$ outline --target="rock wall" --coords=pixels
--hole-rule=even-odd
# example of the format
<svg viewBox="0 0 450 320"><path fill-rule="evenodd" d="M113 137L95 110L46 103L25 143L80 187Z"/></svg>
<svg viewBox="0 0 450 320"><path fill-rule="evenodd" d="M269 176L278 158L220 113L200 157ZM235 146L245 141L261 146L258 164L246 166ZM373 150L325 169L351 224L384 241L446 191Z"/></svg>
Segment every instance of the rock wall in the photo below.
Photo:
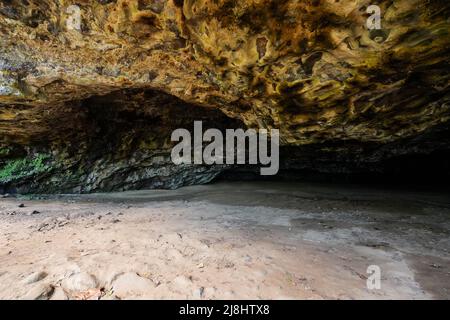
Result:
<svg viewBox="0 0 450 320"><path fill-rule="evenodd" d="M4 190L24 192L91 192L153 187L175 188L182 185L208 182L225 168L219 167L175 167L168 158L170 132L175 128L192 126L193 120L205 119L213 128L280 128L283 148L290 150L282 160L286 168L307 168L328 172L369 168L393 157L425 155L449 151L447 128L450 117L449 99L450 3L446 0L303 0L114 0L90 1L0 0L0 184ZM366 7L376 3L382 10L381 30L368 30ZM80 26L73 28L74 11L66 9L75 4L80 12Z"/></svg>
<svg viewBox="0 0 450 320"><path fill-rule="evenodd" d="M199 184L211 181L223 170L225 166L215 166L173 165L170 155L172 146L171 133L178 128L185 128L193 132L193 121L203 121L204 125L221 129L243 127L240 122L227 117L218 110L191 106L172 96L160 92L136 89L117 91L104 96L96 96L83 100L43 107L39 112L35 106L9 106L12 113L19 109L25 114L34 113L29 119L24 117L19 120L24 122L24 136L20 137L16 134L14 122L9 122L4 134L16 144L4 148L4 166L0 173L0 178L5 192L36 193L49 193L63 192L71 193L122 190L146 188L176 188L184 185ZM33 134L27 130L33 130L37 119L38 123Z"/></svg>

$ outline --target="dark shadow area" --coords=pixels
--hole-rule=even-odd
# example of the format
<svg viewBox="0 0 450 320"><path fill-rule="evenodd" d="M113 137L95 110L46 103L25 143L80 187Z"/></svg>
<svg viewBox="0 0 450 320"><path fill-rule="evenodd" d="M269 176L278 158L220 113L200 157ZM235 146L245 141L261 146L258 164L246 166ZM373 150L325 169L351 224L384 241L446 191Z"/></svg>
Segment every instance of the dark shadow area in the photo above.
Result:
<svg viewBox="0 0 450 320"><path fill-rule="evenodd" d="M329 142L319 144L293 147L280 147L280 172L275 176L260 176L260 166L237 166L224 171L215 181L291 181L372 185L378 188L411 188L421 190L450 190L450 132L449 123L445 123L415 137L400 140L385 144L379 144L370 142L364 143L351 141Z"/></svg>

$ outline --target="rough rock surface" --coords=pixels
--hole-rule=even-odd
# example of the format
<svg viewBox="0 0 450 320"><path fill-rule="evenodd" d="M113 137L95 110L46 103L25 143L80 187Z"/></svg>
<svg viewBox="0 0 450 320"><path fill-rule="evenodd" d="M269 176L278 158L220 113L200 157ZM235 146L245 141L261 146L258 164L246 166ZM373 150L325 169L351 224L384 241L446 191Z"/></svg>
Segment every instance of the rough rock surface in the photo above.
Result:
<svg viewBox="0 0 450 320"><path fill-rule="evenodd" d="M448 124L450 117L449 99L450 3L445 0L376 0L382 11L382 30L368 30L366 25L368 0L245 0L141 0L83 1L9 0L0 3L0 190L25 192L89 192L156 187L173 188L182 185L209 182L224 169L219 167L174 167L168 159L170 132L176 127L191 127L193 120L208 119L211 127L279 128L288 156L282 160L287 168L310 168L323 171L350 170L355 167L367 170L384 170L374 163L405 155L421 156L449 151ZM81 16L80 31L66 27L73 15L65 10L72 4L79 5Z"/></svg>

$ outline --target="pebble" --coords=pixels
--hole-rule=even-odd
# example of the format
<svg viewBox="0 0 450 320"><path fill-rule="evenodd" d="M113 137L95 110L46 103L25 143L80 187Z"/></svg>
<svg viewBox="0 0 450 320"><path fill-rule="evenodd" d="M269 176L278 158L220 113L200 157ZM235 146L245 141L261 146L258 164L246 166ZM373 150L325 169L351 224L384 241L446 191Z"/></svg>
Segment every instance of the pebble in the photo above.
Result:
<svg viewBox="0 0 450 320"><path fill-rule="evenodd" d="M67 291L75 292L79 292L88 290L94 288L96 288L98 284L97 281L94 276L91 275L85 272L80 272L82 273L77 273L72 275L67 278L63 279L61 283L62 288Z"/></svg>
<svg viewBox="0 0 450 320"><path fill-rule="evenodd" d="M27 216L30 216L40 214L40 212L36 210L32 210L34 211L28 213Z"/></svg>
<svg viewBox="0 0 450 320"><path fill-rule="evenodd" d="M156 287L153 281L147 278L142 277L137 274L133 272L129 272L119 276L112 284L114 295L121 298L132 296L138 296L146 294L153 291Z"/></svg>
<svg viewBox="0 0 450 320"><path fill-rule="evenodd" d="M41 281L42 280L48 276L49 275L45 272L41 271L39 272L35 272L26 277L23 281L26 284L30 284Z"/></svg>

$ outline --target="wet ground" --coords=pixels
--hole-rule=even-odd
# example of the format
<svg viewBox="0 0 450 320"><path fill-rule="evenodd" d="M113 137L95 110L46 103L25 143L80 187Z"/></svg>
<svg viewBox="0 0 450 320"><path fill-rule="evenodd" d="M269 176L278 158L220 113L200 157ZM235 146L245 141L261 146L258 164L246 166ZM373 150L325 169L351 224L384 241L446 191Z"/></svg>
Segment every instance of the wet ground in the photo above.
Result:
<svg viewBox="0 0 450 320"><path fill-rule="evenodd" d="M352 185L268 182L223 183L185 188L174 191L142 191L74 196L0 198L0 298L51 299L292 299L450 299L450 198L446 192L432 191L410 191L399 189L370 188ZM378 266L381 272L380 289L368 289L368 266Z"/></svg>

